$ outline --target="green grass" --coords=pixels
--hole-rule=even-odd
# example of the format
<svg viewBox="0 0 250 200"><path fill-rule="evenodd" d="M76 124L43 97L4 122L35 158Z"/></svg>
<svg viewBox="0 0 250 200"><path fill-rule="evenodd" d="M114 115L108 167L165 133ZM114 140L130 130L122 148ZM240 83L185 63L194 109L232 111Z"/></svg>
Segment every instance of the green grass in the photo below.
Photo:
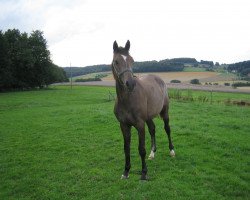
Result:
<svg viewBox="0 0 250 200"><path fill-rule="evenodd" d="M189 66L187 67L186 67L182 70L185 72L204 72L207 70L205 68L197 67L193 67Z"/></svg>
<svg viewBox="0 0 250 200"><path fill-rule="evenodd" d="M198 91L179 89L170 89L169 92L168 91L170 97L176 96L176 95L180 97L180 99L187 97L191 98L196 101L199 101L199 99L205 99L210 103L224 104L228 102L230 100L236 100L241 101L239 100L246 101L250 101L250 96L249 94L239 93L235 94L235 93L214 92L215 91Z"/></svg>
<svg viewBox="0 0 250 200"><path fill-rule="evenodd" d="M250 107L227 106L220 103L181 102L172 100L170 111L172 134L176 152L176 158L169 157L167 138L163 130L163 123L159 118L155 119L157 150L156 157L154 161L147 160L150 180L147 182L139 181L141 166L140 159L137 148L138 142L137 134L133 128L131 150L131 171L129 180L120 180L124 165L123 140L116 120L113 113L114 101L108 101L108 91L115 93L114 88L98 87L73 87L73 91L64 86L38 91L4 93L0 94L0 199L248 199L250 194L249 182L250 178L250 147L249 124L250 112ZM216 99L239 98L239 94L214 93ZM147 132L146 142L148 154L150 151L150 138ZM193 95L201 95L201 93L193 91ZM243 94L244 98L249 98L249 95Z"/></svg>
<svg viewBox="0 0 250 200"><path fill-rule="evenodd" d="M94 78L99 75L99 76L103 76L101 78L110 75L108 74L112 74L109 72L101 72L97 73L92 73L84 75L83 75L72 77L72 81L74 81L78 79L85 79Z"/></svg>

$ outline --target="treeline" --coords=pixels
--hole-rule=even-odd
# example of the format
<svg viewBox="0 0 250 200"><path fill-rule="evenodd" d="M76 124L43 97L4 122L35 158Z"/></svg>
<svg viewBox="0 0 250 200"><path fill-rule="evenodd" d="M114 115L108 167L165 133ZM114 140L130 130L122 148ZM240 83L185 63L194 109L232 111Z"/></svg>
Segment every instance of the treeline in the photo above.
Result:
<svg viewBox="0 0 250 200"><path fill-rule="evenodd" d="M29 35L26 32L22 33L16 29L11 30L7 30L5 33L0 30L0 91L6 90L17 89L28 89L37 87L42 88L52 83L56 82L60 82L67 81L66 75L65 71L61 68L52 63L49 50L47 48L47 44L46 40L43 36L42 32L38 30L34 31Z"/></svg>
<svg viewBox="0 0 250 200"><path fill-rule="evenodd" d="M205 65L212 67L214 66L214 62L212 61L208 61L202 60L201 59L200 64ZM217 63L217 65L218 65L218 64Z"/></svg>
<svg viewBox="0 0 250 200"><path fill-rule="evenodd" d="M184 63L179 62L175 62L171 60L167 59L166 60L162 60L158 62L156 61L137 62L136 61L133 67L133 71L137 73L146 72L162 72L179 71L183 71L184 67Z"/></svg>
<svg viewBox="0 0 250 200"><path fill-rule="evenodd" d="M133 71L138 73L143 72L162 72L177 71L181 71L184 69L184 65L187 64L193 64L193 65L198 63L196 59L194 58L175 58L171 59L167 59L159 61L153 61L135 62L133 66ZM107 65L103 64L104 65L98 65L83 67L65 67L64 69L67 75L67 77L70 77L71 72L73 76L78 76L87 74L92 73L102 72L111 71L111 65Z"/></svg>
<svg viewBox="0 0 250 200"><path fill-rule="evenodd" d="M232 72L236 72L242 76L244 77L248 76L249 73L250 75L250 60L248 61L240 62L232 64L229 64L227 68L228 71Z"/></svg>
<svg viewBox="0 0 250 200"><path fill-rule="evenodd" d="M198 64L198 61L194 58L175 58L171 59L167 59L168 62L176 63L189 64Z"/></svg>
<svg viewBox="0 0 250 200"><path fill-rule="evenodd" d="M70 77L72 72L72 77L77 76L93 73L102 72L111 71L111 65L107 65L103 64L104 65L96 65L84 67L65 67L63 68L66 73L67 77Z"/></svg>

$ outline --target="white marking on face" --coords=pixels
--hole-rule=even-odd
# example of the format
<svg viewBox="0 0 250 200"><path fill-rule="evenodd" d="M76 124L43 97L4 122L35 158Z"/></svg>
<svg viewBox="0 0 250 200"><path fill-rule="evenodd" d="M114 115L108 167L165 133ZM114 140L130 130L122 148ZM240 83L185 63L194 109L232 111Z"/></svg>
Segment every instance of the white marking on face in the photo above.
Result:
<svg viewBox="0 0 250 200"><path fill-rule="evenodd" d="M126 63L127 56L121 55L125 61Z"/></svg>

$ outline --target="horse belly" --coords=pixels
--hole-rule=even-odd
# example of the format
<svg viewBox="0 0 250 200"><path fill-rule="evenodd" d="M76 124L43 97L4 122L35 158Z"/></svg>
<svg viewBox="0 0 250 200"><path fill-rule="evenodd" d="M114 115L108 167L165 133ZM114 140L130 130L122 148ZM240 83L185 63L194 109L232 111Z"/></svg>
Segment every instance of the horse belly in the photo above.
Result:
<svg viewBox="0 0 250 200"><path fill-rule="evenodd" d="M147 118L150 119L154 118L155 116L159 115L162 109L167 97L166 94L166 86L164 82L160 77L153 75L146 75L148 76L141 77L140 80L144 89L145 94L147 99Z"/></svg>
<svg viewBox="0 0 250 200"><path fill-rule="evenodd" d="M147 94L147 108L148 118L150 119L155 117L160 114L160 111L161 113L165 101L166 95L161 89L157 88L152 88Z"/></svg>

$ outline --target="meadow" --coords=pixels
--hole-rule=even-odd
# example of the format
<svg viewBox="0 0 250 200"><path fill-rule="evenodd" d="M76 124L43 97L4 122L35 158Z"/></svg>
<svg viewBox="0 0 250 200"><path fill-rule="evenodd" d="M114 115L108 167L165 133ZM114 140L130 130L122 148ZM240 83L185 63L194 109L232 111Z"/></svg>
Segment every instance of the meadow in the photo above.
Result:
<svg viewBox="0 0 250 200"><path fill-rule="evenodd" d="M67 86L56 86L44 90L4 93L0 93L0 199L171 199L249 199L250 193L249 185L250 181L250 134L250 107L245 106L227 105L220 103L229 98L249 100L250 95L246 94L220 93L213 92L213 102L171 100L170 111L170 122L176 154L174 158L169 157L167 138L163 128L163 123L160 118L155 118L157 150L155 160L147 160L149 181L139 181L141 168L140 157L137 149L138 137L135 129L132 130L131 151L131 171L129 180L120 180L124 165L123 139L113 112L114 101L109 99L109 93L115 94L115 89L107 87L79 86L74 86L72 90ZM191 91L194 97L209 95L209 93L196 91ZM150 151L150 137L147 131L146 144L147 156Z"/></svg>

